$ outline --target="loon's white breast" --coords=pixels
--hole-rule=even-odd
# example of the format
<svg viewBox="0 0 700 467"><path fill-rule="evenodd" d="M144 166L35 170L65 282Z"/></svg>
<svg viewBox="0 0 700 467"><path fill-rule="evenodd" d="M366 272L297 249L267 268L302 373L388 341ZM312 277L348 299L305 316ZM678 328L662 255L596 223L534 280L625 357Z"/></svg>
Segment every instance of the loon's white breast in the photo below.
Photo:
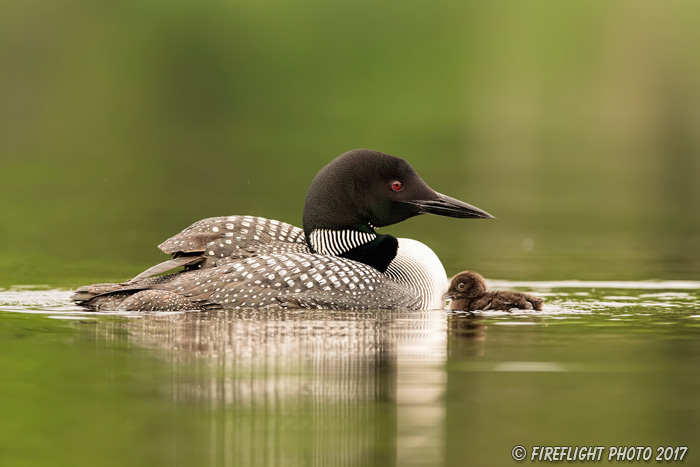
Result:
<svg viewBox="0 0 700 467"><path fill-rule="evenodd" d="M420 295L420 309L427 310L440 309L444 308L445 301L442 297L448 286L448 281L445 270L439 258L428 246L416 240L407 238L399 238L399 247L396 256L387 269L384 274Z"/></svg>

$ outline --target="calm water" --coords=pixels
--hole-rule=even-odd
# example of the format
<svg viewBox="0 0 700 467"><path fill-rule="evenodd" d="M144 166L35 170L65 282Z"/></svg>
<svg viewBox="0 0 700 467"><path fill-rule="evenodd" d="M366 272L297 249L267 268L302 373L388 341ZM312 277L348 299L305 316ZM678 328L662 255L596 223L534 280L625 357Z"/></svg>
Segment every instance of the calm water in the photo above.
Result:
<svg viewBox="0 0 700 467"><path fill-rule="evenodd" d="M489 282L492 287L532 290L548 298L544 312L490 313L477 316L444 312L235 312L114 315L87 313L69 303L69 291L13 290L0 292L0 350L5 357L0 375L0 466L67 465L182 465L240 466L245 465L431 465L510 465L514 445L690 446L684 465L698 465L700 417L700 282Z"/></svg>

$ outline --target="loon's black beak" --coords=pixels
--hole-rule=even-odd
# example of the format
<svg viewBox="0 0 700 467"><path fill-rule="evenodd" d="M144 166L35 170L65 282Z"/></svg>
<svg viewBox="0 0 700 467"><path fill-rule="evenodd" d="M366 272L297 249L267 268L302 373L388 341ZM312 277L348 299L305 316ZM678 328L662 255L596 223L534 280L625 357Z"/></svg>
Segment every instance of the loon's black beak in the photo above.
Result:
<svg viewBox="0 0 700 467"><path fill-rule="evenodd" d="M419 214L427 213L456 218L479 218L492 219L496 217L476 207L451 197L436 192L437 198L432 200L413 200L405 202L419 208Z"/></svg>

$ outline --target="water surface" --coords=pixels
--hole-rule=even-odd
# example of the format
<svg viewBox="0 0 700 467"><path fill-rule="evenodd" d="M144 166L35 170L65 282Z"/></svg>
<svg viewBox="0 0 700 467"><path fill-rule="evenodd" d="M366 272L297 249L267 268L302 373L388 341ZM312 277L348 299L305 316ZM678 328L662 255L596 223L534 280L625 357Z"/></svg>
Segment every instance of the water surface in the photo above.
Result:
<svg viewBox="0 0 700 467"><path fill-rule="evenodd" d="M476 315L438 311L425 312L249 311L234 312L106 314L88 313L69 303L69 291L15 290L0 292L0 349L5 355L0 397L4 407L0 427L0 459L3 465L349 465L507 465L514 445L688 445L687 466L697 461L700 406L697 397L700 386L700 283L689 281L657 282L527 282L490 281L491 287L529 289L547 298L544 312L493 312Z"/></svg>

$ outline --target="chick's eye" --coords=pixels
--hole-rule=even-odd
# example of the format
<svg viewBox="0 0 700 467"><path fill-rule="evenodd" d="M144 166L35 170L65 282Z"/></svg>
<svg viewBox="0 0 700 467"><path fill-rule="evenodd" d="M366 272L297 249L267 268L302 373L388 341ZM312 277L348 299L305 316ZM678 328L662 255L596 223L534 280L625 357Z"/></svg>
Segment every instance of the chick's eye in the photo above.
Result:
<svg viewBox="0 0 700 467"><path fill-rule="evenodd" d="M460 291L463 291L465 288L465 283L460 283L457 285L457 289Z"/></svg>
<svg viewBox="0 0 700 467"><path fill-rule="evenodd" d="M391 185L392 190L396 192L400 191L402 188L402 183L399 181L393 181Z"/></svg>

